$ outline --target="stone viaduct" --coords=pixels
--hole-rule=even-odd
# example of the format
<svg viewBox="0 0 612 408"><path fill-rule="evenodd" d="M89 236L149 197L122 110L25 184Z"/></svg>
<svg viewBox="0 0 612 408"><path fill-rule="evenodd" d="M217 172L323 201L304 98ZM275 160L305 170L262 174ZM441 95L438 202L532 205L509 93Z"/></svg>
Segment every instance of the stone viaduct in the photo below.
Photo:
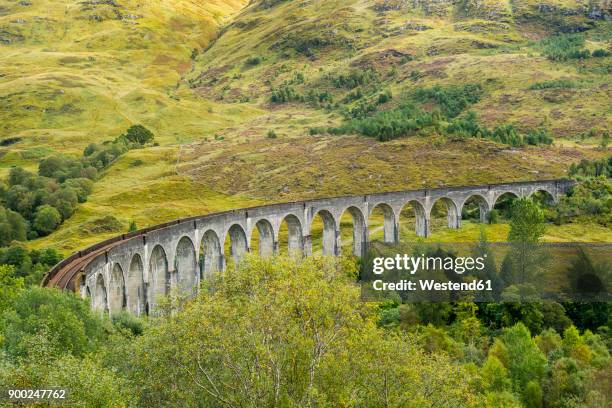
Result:
<svg viewBox="0 0 612 408"><path fill-rule="evenodd" d="M502 195L509 194L519 197L529 196L538 191L544 191L553 202L570 189L573 183L569 179L460 187L428 189L342 197L267 205L183 219L120 236L100 243L77 253L59 263L44 278L43 285L73 290L90 299L93 308L112 313L125 309L136 315L147 314L155 309L157 299L173 290L188 293L196 292L200 282L216 271L223 271L227 262L223 244L229 240L229 255L236 262L251 249L251 239L256 229L259 234L259 255L266 256L279 253L281 223L286 223L288 232L287 245L289 254L312 255L311 229L314 218L318 216L323 220L322 251L324 255L339 255L341 246L340 231L340 219L344 213L350 214L353 224L353 254L360 256L365 252L368 238L368 221L375 208L384 214L384 242L399 242L400 213L408 204L413 208L417 235L423 237L429 236L432 207L439 201L446 206L448 228L460 228L462 210L467 201L478 204L481 221L486 220L489 212Z"/></svg>

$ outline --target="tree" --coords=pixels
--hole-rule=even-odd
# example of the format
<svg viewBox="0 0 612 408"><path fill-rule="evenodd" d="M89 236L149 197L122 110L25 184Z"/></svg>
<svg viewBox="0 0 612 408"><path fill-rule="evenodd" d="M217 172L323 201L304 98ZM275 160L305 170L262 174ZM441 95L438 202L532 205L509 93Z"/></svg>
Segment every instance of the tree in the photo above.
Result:
<svg viewBox="0 0 612 408"><path fill-rule="evenodd" d="M535 291L537 280L535 279L547 258L546 253L537 245L545 230L543 213L539 206L528 198L520 198L513 202L511 208L511 218L508 239L512 246L503 262L501 275L507 285L518 285L512 289L519 297L536 295Z"/></svg>
<svg viewBox="0 0 612 408"><path fill-rule="evenodd" d="M544 215L540 207L531 200L527 198L521 198L516 200L512 203L510 227L508 238L511 242L529 243L533 244L538 242L545 230L544 219Z"/></svg>
<svg viewBox="0 0 612 408"><path fill-rule="evenodd" d="M18 295L20 291L24 288L24 283L23 278L15 277L15 270L14 266L8 265L0 265L0 316L13 305L14 300ZM0 334L0 344L2 344L2 337ZM2 325L0 321L0 329Z"/></svg>
<svg viewBox="0 0 612 408"><path fill-rule="evenodd" d="M282 406L406 406L412 404L427 406L443 400L450 406L476 406L479 398L470 389L473 375L441 353L424 353L414 334L389 331L378 326L377 310L361 302L359 288L349 275L355 272L355 266L343 260L312 258L298 260L287 258L262 259L247 257L238 267L214 278L210 284L211 291L203 290L197 299L174 311L136 340L134 351L122 354L125 373L136 384L141 406L177 405L184 406L240 406L249 407Z"/></svg>
<svg viewBox="0 0 612 408"><path fill-rule="evenodd" d="M49 359L52 355L69 354L80 356L89 351L94 350L97 344L102 340L104 333L101 320L91 310L89 304L72 293L46 288L32 287L26 290L21 291L14 301L11 308L4 313L3 320L5 341L4 347L8 355L13 358L26 357L36 351L31 348L32 343L41 341L48 346Z"/></svg>
<svg viewBox="0 0 612 408"><path fill-rule="evenodd" d="M41 205L37 210L34 219L33 226L36 231L42 235L47 235L52 232L58 227L62 220L61 216L57 209L48 205Z"/></svg>
<svg viewBox="0 0 612 408"><path fill-rule="evenodd" d="M533 340L529 331L525 325L519 323L511 328L505 329L501 339L506 347L506 351L508 356L507 366L514 390L518 393L524 394L530 381L540 382L544 375L546 364L546 359Z"/></svg>
<svg viewBox="0 0 612 408"><path fill-rule="evenodd" d="M142 145L154 141L154 134L142 125L138 124L139 125L132 125L127 131L125 135L128 141Z"/></svg>
<svg viewBox="0 0 612 408"><path fill-rule="evenodd" d="M27 226L25 219L18 213L0 206L0 246L8 246L13 240L22 241L26 240Z"/></svg>

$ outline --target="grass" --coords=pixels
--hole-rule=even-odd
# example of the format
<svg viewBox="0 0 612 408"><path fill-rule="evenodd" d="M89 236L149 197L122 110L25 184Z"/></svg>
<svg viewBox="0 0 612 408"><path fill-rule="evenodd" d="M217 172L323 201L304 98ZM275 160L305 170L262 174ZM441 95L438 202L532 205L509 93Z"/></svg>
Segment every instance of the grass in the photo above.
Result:
<svg viewBox="0 0 612 408"><path fill-rule="evenodd" d="M558 177L564 175L569 163L606 155L596 148L596 137L577 142L573 138L610 122L606 69L611 57L555 62L543 57L537 41L573 24L582 24L586 19L555 12L553 18L538 12L535 0L508 7L509 2L470 3L465 12L445 4L408 3L401 10L377 11L372 0L345 0L285 1L265 10L245 0L216 0L197 2L123 0L122 19L114 19L112 6L100 5L90 12L76 2L43 0L24 7L12 1L0 17L0 27L13 35L14 40L0 51L0 138L21 137L22 141L0 148L0 178L4 178L11 166L19 165L35 171L39 159L54 152L79 155L88 143L114 139L132 124L141 123L153 131L160 146L129 153L111 167L95 185L93 194L55 234L31 243L36 247L54 245L66 253L120 232L113 221L106 232L102 221L110 214L126 229L131 219L143 227L180 217L268 202L389 190ZM316 107L299 101L270 105L271 91L290 81L299 95L328 92L335 104L357 89L336 88L331 81L341 73L374 71L379 79L363 87L365 100L388 90L394 97L380 108L393 108L417 88L447 87L477 82L484 90L481 100L471 106L487 127L513 122L523 132L545 124L556 138L555 146L512 149L484 140L455 141L438 136L398 140L383 144L351 136L308 136L308 128L338 126L343 119L339 108L327 108L328 100ZM596 28L585 33L585 49L605 48L610 38L610 21L598 21ZM579 238L581 231L598 240L604 235L598 229L571 225L550 229L551 239ZM553 1L553 5L574 10L581 5L573 0ZM574 88L551 86L562 82L580 84ZM527 88L536 83L548 84L536 92ZM468 234L470 226L447 233ZM346 102L348 110L356 106L361 100ZM222 35L212 43L221 25L225 25ZM304 36L304 42L296 43L295 32ZM266 138L271 130L278 138ZM316 42L319 32L325 41Z"/></svg>

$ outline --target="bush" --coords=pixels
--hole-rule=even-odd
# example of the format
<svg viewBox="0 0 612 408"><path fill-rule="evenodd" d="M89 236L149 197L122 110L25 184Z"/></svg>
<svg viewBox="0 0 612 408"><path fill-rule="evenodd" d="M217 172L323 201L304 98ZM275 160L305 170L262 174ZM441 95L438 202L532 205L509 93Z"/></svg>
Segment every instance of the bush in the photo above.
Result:
<svg viewBox="0 0 612 408"><path fill-rule="evenodd" d="M295 91L295 89L291 86L284 84L280 88L273 90L271 95L270 102L276 104L281 104L294 101L299 101L304 102L304 96L299 93Z"/></svg>
<svg viewBox="0 0 612 408"><path fill-rule="evenodd" d="M73 293L38 287L34 287L22 291L13 304L10 310L5 313L3 318L4 332L4 349L10 357L24 357L35 351L31 346L33 341L38 342L41 336L49 348L50 355L69 354L80 356L89 351L93 350L104 334L100 320L93 314L88 304Z"/></svg>
<svg viewBox="0 0 612 408"><path fill-rule="evenodd" d="M38 208L34 217L33 227L39 234L43 235L47 235L54 231L60 224L62 220L62 217L57 209L48 205L43 205Z"/></svg>
<svg viewBox="0 0 612 408"><path fill-rule="evenodd" d="M592 54L593 57L605 57L611 54L609 52L605 50L600 48L593 51Z"/></svg>
<svg viewBox="0 0 612 408"><path fill-rule="evenodd" d="M554 89L565 89L576 88L577 84L573 81L569 80L557 79L559 80L550 80L536 83L532 84L529 88L531 90Z"/></svg>
<svg viewBox="0 0 612 408"><path fill-rule="evenodd" d="M337 88L353 89L367 84L379 82L379 77L375 70L369 69L365 70L353 71L347 74L342 74L337 77L332 79L332 84Z"/></svg>
<svg viewBox="0 0 612 408"><path fill-rule="evenodd" d="M25 219L18 213L0 206L0 246L8 246L13 240L20 241L25 241L27 237L27 225Z"/></svg>
<svg viewBox="0 0 612 408"><path fill-rule="evenodd" d="M245 66L255 66L260 64L263 60L260 56L252 56L254 57L250 57L245 60Z"/></svg>
<svg viewBox="0 0 612 408"><path fill-rule="evenodd" d="M267 133L267 138L272 139L276 139L277 137L277 136L274 130L269 130Z"/></svg>
<svg viewBox="0 0 612 408"><path fill-rule="evenodd" d="M540 45L543 49L543 53L549 60L556 61L565 61L573 59L584 59L590 57L590 53L587 49L583 49L585 42L584 36L580 34L561 34L563 35L554 36L546 38L540 41Z"/></svg>
<svg viewBox="0 0 612 408"><path fill-rule="evenodd" d="M465 109L472 104L477 103L480 99L484 92L482 88L479 84L468 84L461 86L452 86L446 87L436 86L429 88L419 88L414 93L414 98L418 101L423 103L430 102L435 102L440 108L443 114L448 118L452 118L457 116Z"/></svg>
<svg viewBox="0 0 612 408"><path fill-rule="evenodd" d="M134 125L129 128L124 136L129 141L141 145L141 146L153 141L154 137L153 133L143 126L139 124L138 125Z"/></svg>

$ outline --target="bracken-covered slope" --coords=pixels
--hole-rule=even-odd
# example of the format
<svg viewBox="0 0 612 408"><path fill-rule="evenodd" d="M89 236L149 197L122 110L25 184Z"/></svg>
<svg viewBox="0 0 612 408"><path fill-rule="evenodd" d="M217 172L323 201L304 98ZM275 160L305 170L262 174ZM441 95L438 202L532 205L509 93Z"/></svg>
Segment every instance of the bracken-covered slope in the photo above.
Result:
<svg viewBox="0 0 612 408"><path fill-rule="evenodd" d="M32 246L54 245L67 252L124 231L133 219L140 228L181 217L266 202L402 189L561 177L571 162L607 155L599 146L610 123L611 24L609 0L476 1L420 0L231 0L194 1L158 0L10 0L0 3L0 140L10 139L10 145L0 147L0 177L4 178L13 164L35 170L40 159L55 153L80 155L88 143L114 139L132 124L141 123L153 131L159 146L130 151L105 170L85 204L52 235L32 242ZM343 126L351 115L361 117L394 110L409 101L425 112L442 109L451 121L475 111L480 124L489 128L511 125L523 133L545 128L556 140L553 145L515 147L490 140L454 137L434 127L386 142L349 132L334 136L326 130ZM568 33L582 33L578 50L598 57L552 59L545 39ZM470 94L443 106L434 98L415 98L435 86Z"/></svg>
<svg viewBox="0 0 612 408"><path fill-rule="evenodd" d="M37 159L55 150L78 154L89 142L112 139L134 123L144 123L168 142L178 133L193 131L189 126L204 128L200 123L224 123L222 119L208 113L206 103L182 94L178 88L182 76L192 68L192 53L205 47L217 34L219 25L246 3L242 0L183 1L167 0L5 0L0 3L0 137L20 138L20 143L14 145L9 157L3 157L2 168L29 160L33 166Z"/></svg>

